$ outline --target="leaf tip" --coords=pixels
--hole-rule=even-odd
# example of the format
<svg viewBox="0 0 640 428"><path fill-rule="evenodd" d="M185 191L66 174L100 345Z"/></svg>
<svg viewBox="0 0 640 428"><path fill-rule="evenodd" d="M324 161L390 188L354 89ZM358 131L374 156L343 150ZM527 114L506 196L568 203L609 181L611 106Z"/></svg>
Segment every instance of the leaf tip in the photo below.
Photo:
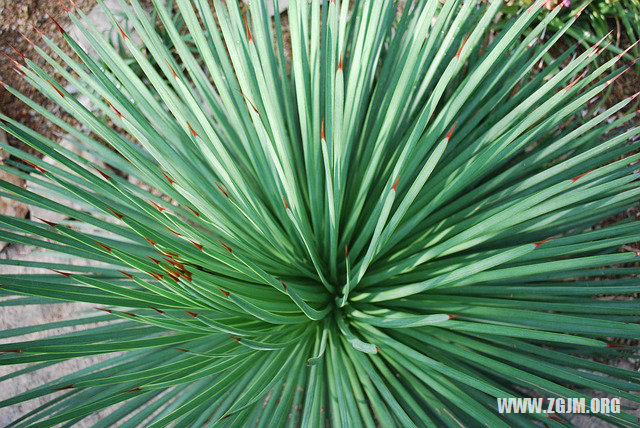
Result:
<svg viewBox="0 0 640 428"><path fill-rule="evenodd" d="M579 175L572 178L571 177L571 182L574 183L588 174L594 170L590 170L588 171L583 173Z"/></svg>
<svg viewBox="0 0 640 428"><path fill-rule="evenodd" d="M534 243L534 248L538 248L539 247L545 243L553 239L553 238L550 237L540 241Z"/></svg>
<svg viewBox="0 0 640 428"><path fill-rule="evenodd" d="M113 215L119 219L122 219L123 217L123 215L117 212L112 209L107 207L107 211L108 209Z"/></svg>
<svg viewBox="0 0 640 428"><path fill-rule="evenodd" d="M110 180L111 177L109 175L105 173L95 166L91 166L106 180Z"/></svg>
<svg viewBox="0 0 640 428"><path fill-rule="evenodd" d="M188 126L188 127L194 138L198 137L199 134L195 131L188 121L186 122Z"/></svg>
<svg viewBox="0 0 640 428"><path fill-rule="evenodd" d="M44 219L40 217L35 217L38 219L42 222L53 228L57 228L55 227L58 226L58 223L55 223Z"/></svg>
<svg viewBox="0 0 640 428"><path fill-rule="evenodd" d="M116 21L116 25L123 39L128 39L128 37L119 24Z"/></svg>
<svg viewBox="0 0 640 428"><path fill-rule="evenodd" d="M60 32L64 35L66 34L66 32L54 18L49 14L48 15L48 16L50 19L55 25Z"/></svg>
<svg viewBox="0 0 640 428"><path fill-rule="evenodd" d="M229 197L226 191L216 182L215 184L220 192L227 198L229 198Z"/></svg>
<svg viewBox="0 0 640 428"><path fill-rule="evenodd" d="M48 269L54 272L64 276L68 278L70 278L72 275L69 273L53 269L49 268Z"/></svg>
<svg viewBox="0 0 640 428"><path fill-rule="evenodd" d="M248 22L246 14L243 17L243 19L247 36L248 42L252 42L253 40L252 36Z"/></svg>
<svg viewBox="0 0 640 428"><path fill-rule="evenodd" d="M397 186L399 182L400 178L400 176L398 176L395 180L391 188L395 193L397 190Z"/></svg>
<svg viewBox="0 0 640 428"><path fill-rule="evenodd" d="M457 125L457 122L455 122L450 129L448 133L445 138L449 141Z"/></svg>
<svg viewBox="0 0 640 428"><path fill-rule="evenodd" d="M461 45L458 50L456 54L455 53L455 58L460 58L461 53L468 39L468 35L467 35L461 44Z"/></svg>
<svg viewBox="0 0 640 428"><path fill-rule="evenodd" d="M73 384L69 384L64 386L54 388L55 391L58 391L70 389L74 388L74 386Z"/></svg>

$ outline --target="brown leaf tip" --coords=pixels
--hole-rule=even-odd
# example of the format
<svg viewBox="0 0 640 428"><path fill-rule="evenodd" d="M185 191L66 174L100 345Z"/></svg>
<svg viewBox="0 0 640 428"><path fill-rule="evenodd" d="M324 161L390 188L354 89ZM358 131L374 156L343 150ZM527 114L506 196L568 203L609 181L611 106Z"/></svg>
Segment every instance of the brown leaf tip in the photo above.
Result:
<svg viewBox="0 0 640 428"><path fill-rule="evenodd" d="M200 215L199 213L192 208L188 206L186 207L195 215L199 217Z"/></svg>
<svg viewBox="0 0 640 428"><path fill-rule="evenodd" d="M121 27L117 22L116 25L117 26L120 33L123 39L128 39L128 37L125 33Z"/></svg>
<svg viewBox="0 0 640 428"><path fill-rule="evenodd" d="M168 231L177 236L181 236L181 234L165 226Z"/></svg>
<svg viewBox="0 0 640 428"><path fill-rule="evenodd" d="M129 273L122 271L117 271L119 272L130 279L133 279L133 275Z"/></svg>
<svg viewBox="0 0 640 428"><path fill-rule="evenodd" d="M47 171L43 168L27 160L23 159L23 162L40 172L40 173L45 174Z"/></svg>
<svg viewBox="0 0 640 428"><path fill-rule="evenodd" d="M69 10L63 0L60 0L60 3L63 8L67 14L68 12L69 14Z"/></svg>
<svg viewBox="0 0 640 428"><path fill-rule="evenodd" d="M243 17L244 22L247 35L248 42L252 42L253 39L252 36L248 22L246 15L246 13Z"/></svg>
<svg viewBox="0 0 640 428"><path fill-rule="evenodd" d="M61 27L55 19L50 15L48 15L51 20L55 25L57 28L63 35L66 34L65 30Z"/></svg>
<svg viewBox="0 0 640 428"><path fill-rule="evenodd" d="M457 318L460 315L458 314L450 314L448 315L449 319L449 320Z"/></svg>
<svg viewBox="0 0 640 428"><path fill-rule="evenodd" d="M104 179L109 180L111 177L99 169L95 166L92 167L104 178Z"/></svg>
<svg viewBox="0 0 640 428"><path fill-rule="evenodd" d="M110 247L97 241L94 242L101 247L103 249L108 252L110 252L113 250Z"/></svg>
<svg viewBox="0 0 640 428"><path fill-rule="evenodd" d="M168 60L165 60L171 71L175 79L176 78L178 77L178 76L174 69L171 65Z"/></svg>
<svg viewBox="0 0 640 428"><path fill-rule="evenodd" d="M574 183L594 170L590 170L586 172L579 175L570 179Z"/></svg>
<svg viewBox="0 0 640 428"><path fill-rule="evenodd" d="M457 125L457 122L455 122L452 126L445 138L449 141Z"/></svg>
<svg viewBox="0 0 640 428"><path fill-rule="evenodd" d="M397 191L397 186L399 182L400 176L398 176L394 182L391 188L394 192Z"/></svg>
<svg viewBox="0 0 640 428"><path fill-rule="evenodd" d="M321 123L321 139L322 141L326 141L325 134L325 120L323 116Z"/></svg>
<svg viewBox="0 0 640 428"><path fill-rule="evenodd" d="M163 311L159 309L154 307L151 307L149 308L160 314L164 314L164 311Z"/></svg>
<svg viewBox="0 0 640 428"><path fill-rule="evenodd" d="M194 318L198 316L198 314L190 311L185 310L184 312L188 314L189 315Z"/></svg>
<svg viewBox="0 0 640 428"><path fill-rule="evenodd" d="M220 292L227 297L229 297L230 296L230 292L227 291L221 288L219 288Z"/></svg>
<svg viewBox="0 0 640 428"><path fill-rule="evenodd" d="M116 113L119 118L122 118L123 116L118 109L115 108L111 102L109 102L105 97L105 101L115 113Z"/></svg>
<svg viewBox="0 0 640 428"><path fill-rule="evenodd" d="M180 274L168 268L166 270L167 274L170 278L176 282L179 282Z"/></svg>
<svg viewBox="0 0 640 428"><path fill-rule="evenodd" d="M203 247L204 246L200 244L193 241L190 241L198 250L202 251Z"/></svg>
<svg viewBox="0 0 640 428"><path fill-rule="evenodd" d="M239 342L241 341L241 338L236 336L231 336L231 339L236 341Z"/></svg>
<svg viewBox="0 0 640 428"><path fill-rule="evenodd" d="M26 60L26 56L23 54L15 47L10 43L7 42L7 45L13 49L23 60Z"/></svg>
<svg viewBox="0 0 640 428"><path fill-rule="evenodd" d="M464 47L467 41L468 37L467 35L461 44L461 45L455 56L455 58L459 58Z"/></svg>
<svg viewBox="0 0 640 428"><path fill-rule="evenodd" d="M169 183L172 184L176 182L170 178L164 171L161 171L162 174Z"/></svg>
<svg viewBox="0 0 640 428"><path fill-rule="evenodd" d="M70 389L74 388L74 385L72 384L71 384L63 386L54 388L54 390L58 391Z"/></svg>
<svg viewBox="0 0 640 428"><path fill-rule="evenodd" d="M59 225L58 224L44 219L39 217L35 217L38 219L42 222L53 228L54 228Z"/></svg>
<svg viewBox="0 0 640 428"><path fill-rule="evenodd" d="M153 206L161 212L165 210L166 208L163 207L153 201L149 201Z"/></svg>
<svg viewBox="0 0 640 428"><path fill-rule="evenodd" d="M188 127L194 138L197 137L198 137L199 134L194 130L188 121L187 122Z"/></svg>
<svg viewBox="0 0 640 428"><path fill-rule="evenodd" d="M25 34L19 31L19 33L31 46L35 46L34 42L28 38Z"/></svg>
<svg viewBox="0 0 640 428"><path fill-rule="evenodd" d="M285 209L290 209L290 207L285 197L286 196L282 196L282 198Z"/></svg>
<svg viewBox="0 0 640 428"><path fill-rule="evenodd" d="M218 241L225 248L228 252L233 253L233 251L230 246L229 246L223 242L222 241Z"/></svg>
<svg viewBox="0 0 640 428"><path fill-rule="evenodd" d="M48 269L54 272L62 275L68 278L70 278L72 274L64 272L58 270L52 269Z"/></svg>
<svg viewBox="0 0 640 428"><path fill-rule="evenodd" d="M111 213L119 219L122 219L123 217L123 215L117 212L110 208L107 208Z"/></svg>
<svg viewBox="0 0 640 428"><path fill-rule="evenodd" d="M226 191L217 183L215 183L215 184L219 190L225 197L229 198L229 197Z"/></svg>
<svg viewBox="0 0 640 428"><path fill-rule="evenodd" d="M566 91L569 91L573 86L585 76L587 75L588 69L586 69L563 89Z"/></svg>
<svg viewBox="0 0 640 428"><path fill-rule="evenodd" d="M535 243L534 244L535 247L533 248L537 248L547 242L553 239L553 238L550 237L543 240L539 241Z"/></svg>

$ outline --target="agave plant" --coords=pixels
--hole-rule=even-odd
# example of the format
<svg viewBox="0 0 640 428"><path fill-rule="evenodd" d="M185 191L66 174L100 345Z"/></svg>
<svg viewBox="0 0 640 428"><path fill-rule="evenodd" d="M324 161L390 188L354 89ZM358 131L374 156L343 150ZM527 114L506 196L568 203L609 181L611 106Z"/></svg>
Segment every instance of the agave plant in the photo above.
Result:
<svg viewBox="0 0 640 428"><path fill-rule="evenodd" d="M1 146L19 160L1 168L37 184L40 192L1 182L1 195L64 215L66 220L1 218L0 239L71 256L73 263L51 263L40 260L0 260L1 264L33 267L35 274L0 274L2 306L75 301L91 305L74 319L2 331L0 365L33 363L1 378L7 380L72 358L113 354L93 365L1 401L3 407L50 395L51 401L13 422L12 426L71 425L104 408L111 411L97 426L364 426L562 426L563 415L497 413L496 398L533 395L586 398L597 392L639 402L640 374L609 363L637 348L627 340L640 337L636 301L616 298L638 292L636 253L619 247L640 240L639 224L628 219L601 228L592 225L635 205L640 192L633 165L640 158L632 96L605 111L583 116L585 106L628 68L619 55L595 66L606 43L596 43L574 59L575 45L538 73L532 70L575 21L575 16L542 44L538 37L560 8L537 20L545 1L537 0L493 39L486 36L502 2L418 0L399 4L390 0L289 2L287 38L278 15L270 20L264 2L253 0L245 12L233 1L180 0L176 3L198 52L189 49L162 1L153 5L173 46L169 51L158 36L159 29L136 0L124 5L128 20L145 46L137 45L110 14L124 45L143 73L140 78L78 8L68 15L99 56L93 59L59 26L76 57L71 57L44 36L15 65L26 80L76 118L82 129L74 128L9 86L4 87L67 133L83 156L2 115L2 128L46 156L47 161L6 145ZM596 415L613 424L630 427L637 421L625 408L620 414ZM28 58L34 53L43 57L66 82L57 81ZM89 110L65 89L70 84L94 104ZM41 332L43 339L21 340L16 336ZM69 325L79 327L63 334L46 334ZM58 56L53 59L40 46L43 42Z"/></svg>

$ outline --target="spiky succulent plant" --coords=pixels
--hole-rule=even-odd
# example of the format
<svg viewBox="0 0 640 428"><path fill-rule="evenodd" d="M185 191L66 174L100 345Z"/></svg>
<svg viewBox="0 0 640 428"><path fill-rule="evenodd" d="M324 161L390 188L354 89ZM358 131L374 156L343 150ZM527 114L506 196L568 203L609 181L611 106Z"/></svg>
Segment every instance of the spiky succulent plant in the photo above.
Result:
<svg viewBox="0 0 640 428"><path fill-rule="evenodd" d="M640 145L631 96L605 111L590 112L587 105L626 69L616 57L595 66L602 42L579 54L571 47L540 73L532 70L575 20L540 42L538 37L560 8L535 21L545 1L535 1L494 38L485 37L501 2L419 0L400 4L391 0L289 2L287 37L277 14L272 21L263 2L252 0L246 13L233 1L179 0L177 4L198 53L187 47L162 1L153 1L161 24L151 21L137 0L122 3L140 42L119 28L120 39L143 73L137 75L76 8L69 15L95 52L91 57L60 27L76 57L71 57L44 36L33 47L67 83L57 81L25 56L15 65L27 81L79 121L76 129L10 87L5 88L63 130L77 150L67 149L3 115L1 127L45 156L45 160L4 144L17 161L0 167L33 183L29 190L1 181L2 195L60 214L67 220L0 218L0 239L68 255L66 264L36 260L0 260L0 264L36 268L34 274L0 274L1 305L51 304L63 300L92 304L74 319L2 331L3 339L65 327L78 328L36 340L12 339L0 346L0 365L34 363L3 377L2 381L73 358L116 353L98 363L1 401L3 407L51 394L52 400L14 422L17 427L72 424L101 409L111 409L98 426L298 426L532 426L539 422L558 427L564 415L497 414L496 396L590 397L594 390L638 403L640 374L607 363L637 348L611 338L639 338L638 302L611 297L638 293L636 253L617 249L640 238L639 223L627 220L596 228L598 221L635 205L640 192L634 171ZM622 427L637 421L625 408L622 413L597 416ZM158 25L172 38L170 51L158 36ZM67 90L71 87L89 100L89 108ZM43 42L55 52L55 59L37 45Z"/></svg>

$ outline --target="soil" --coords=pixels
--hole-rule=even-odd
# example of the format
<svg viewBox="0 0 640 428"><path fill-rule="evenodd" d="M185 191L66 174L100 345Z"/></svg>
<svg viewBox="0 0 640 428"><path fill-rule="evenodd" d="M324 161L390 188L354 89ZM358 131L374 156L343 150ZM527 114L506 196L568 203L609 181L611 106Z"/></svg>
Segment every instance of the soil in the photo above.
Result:
<svg viewBox="0 0 640 428"><path fill-rule="evenodd" d="M4 54L0 63L0 80L9 86L21 92L66 120L71 120L55 104L30 86L16 71L14 63L4 55L9 55L15 60L21 60L20 55L11 46L15 47L19 51L47 71L51 71L44 59L33 53L29 42L26 38L35 42L40 38L38 30L54 41L68 54L72 53L71 49L65 42L55 23L48 17L53 17L63 28L68 27L70 21L66 14L65 7L71 7L71 3L67 0L22 0L18 2L14 0L0 0L0 41L0 50ZM55 128L49 123L36 114L6 90L1 90L0 95L0 112L22 123L49 138L55 140ZM74 0L78 7L85 12L89 11L96 2L92 0ZM35 154L29 147L10 136L8 140L11 144ZM59 79L58 75L54 73L52 77ZM40 48L44 46L43 42L39 44ZM49 49L44 50L50 53Z"/></svg>

